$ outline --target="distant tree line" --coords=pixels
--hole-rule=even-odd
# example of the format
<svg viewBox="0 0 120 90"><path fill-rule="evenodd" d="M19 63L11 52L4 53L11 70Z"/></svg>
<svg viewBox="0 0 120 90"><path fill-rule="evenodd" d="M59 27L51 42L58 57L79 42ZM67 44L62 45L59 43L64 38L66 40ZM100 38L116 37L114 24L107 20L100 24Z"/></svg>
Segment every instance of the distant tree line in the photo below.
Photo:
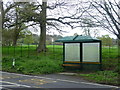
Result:
<svg viewBox="0 0 120 90"><path fill-rule="evenodd" d="M29 31L25 32L27 31L23 32L21 32L19 37L17 41L17 43L18 45L23 44L31 44L35 45L39 43L39 35L35 34L33 34ZM13 33L11 29L11 33L9 29L9 31L5 30L7 31L3 33L3 35L2 40L3 38L2 45L5 46L12 46L12 42L13 44L12 40L13 36L12 38L12 33ZM62 36L60 35L46 35L46 43L47 45L52 44L56 41L55 40L62 38Z"/></svg>
<svg viewBox="0 0 120 90"><path fill-rule="evenodd" d="M103 35L100 37L96 37L102 41L102 45L105 46L113 46L118 45L118 40L110 37L109 35Z"/></svg>

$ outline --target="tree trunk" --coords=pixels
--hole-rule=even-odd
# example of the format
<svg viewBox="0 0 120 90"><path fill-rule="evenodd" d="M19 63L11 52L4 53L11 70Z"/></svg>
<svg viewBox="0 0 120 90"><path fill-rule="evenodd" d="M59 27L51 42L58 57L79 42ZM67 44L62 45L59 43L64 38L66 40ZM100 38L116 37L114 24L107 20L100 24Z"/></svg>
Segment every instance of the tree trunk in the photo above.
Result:
<svg viewBox="0 0 120 90"><path fill-rule="evenodd" d="M41 32L39 42L37 49L37 51L38 53L46 51L46 28L41 26Z"/></svg>
<svg viewBox="0 0 120 90"><path fill-rule="evenodd" d="M39 45L38 43L37 51L38 53L46 51L46 10L47 2L43 2L42 5L42 11L41 15L40 28L41 32L40 33Z"/></svg>
<svg viewBox="0 0 120 90"><path fill-rule="evenodd" d="M18 29L14 31L13 42L13 44L11 45L16 46L17 45L17 41L19 36L19 33L17 31Z"/></svg>

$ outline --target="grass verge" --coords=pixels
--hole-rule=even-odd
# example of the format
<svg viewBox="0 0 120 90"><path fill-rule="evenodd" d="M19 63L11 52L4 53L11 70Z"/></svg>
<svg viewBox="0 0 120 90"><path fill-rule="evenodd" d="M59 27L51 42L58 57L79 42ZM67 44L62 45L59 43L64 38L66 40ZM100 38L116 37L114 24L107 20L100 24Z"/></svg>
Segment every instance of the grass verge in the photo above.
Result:
<svg viewBox="0 0 120 90"><path fill-rule="evenodd" d="M111 71L98 71L98 72L87 74L80 74L78 75L83 77L83 78L93 82L104 84L117 85L118 85L118 73Z"/></svg>

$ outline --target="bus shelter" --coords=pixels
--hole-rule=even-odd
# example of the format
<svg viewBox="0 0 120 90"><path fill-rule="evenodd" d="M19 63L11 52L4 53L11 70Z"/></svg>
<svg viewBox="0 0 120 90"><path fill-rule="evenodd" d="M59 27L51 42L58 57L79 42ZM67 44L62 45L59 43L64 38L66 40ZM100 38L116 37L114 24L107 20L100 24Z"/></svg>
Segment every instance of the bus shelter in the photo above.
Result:
<svg viewBox="0 0 120 90"><path fill-rule="evenodd" d="M63 42L63 66L66 67L77 67L83 69L88 69L86 70L93 69L101 69L102 62L101 51L102 53L101 49L102 51L101 44L101 40L94 38L90 37L92 36L87 36L78 35L74 36L70 36L64 37L60 39L56 40L56 42Z"/></svg>

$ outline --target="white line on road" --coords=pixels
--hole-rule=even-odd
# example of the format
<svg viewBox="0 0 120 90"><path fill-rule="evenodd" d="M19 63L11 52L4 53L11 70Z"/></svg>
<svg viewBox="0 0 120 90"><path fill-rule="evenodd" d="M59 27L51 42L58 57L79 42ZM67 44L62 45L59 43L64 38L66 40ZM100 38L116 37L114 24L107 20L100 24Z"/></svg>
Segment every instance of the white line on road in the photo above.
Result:
<svg viewBox="0 0 120 90"><path fill-rule="evenodd" d="M63 81L75 83L80 83L92 85L100 86L104 86L114 88L118 88L120 87L110 85L106 85L94 83L82 82L77 82L75 81L65 80L58 79L56 80Z"/></svg>
<svg viewBox="0 0 120 90"><path fill-rule="evenodd" d="M33 76L20 74L13 73L3 72L1 73L12 74L21 76L32 77L33 77L45 79L54 80L68 82L75 83L79 83L93 85L100 86L104 87L102 86L113 88L118 88L120 87L109 85L107 85L94 83L81 82L74 81L66 80L59 79L49 78L37 76Z"/></svg>
<svg viewBox="0 0 120 90"><path fill-rule="evenodd" d="M0 87L16 87L16 85L0 85ZM17 84L17 86L18 86L18 85Z"/></svg>
<svg viewBox="0 0 120 90"><path fill-rule="evenodd" d="M5 83L12 84L14 85L0 85L0 87L3 86L20 86L27 87L31 87L31 86L19 84L10 82L4 81L0 81L0 82Z"/></svg>

